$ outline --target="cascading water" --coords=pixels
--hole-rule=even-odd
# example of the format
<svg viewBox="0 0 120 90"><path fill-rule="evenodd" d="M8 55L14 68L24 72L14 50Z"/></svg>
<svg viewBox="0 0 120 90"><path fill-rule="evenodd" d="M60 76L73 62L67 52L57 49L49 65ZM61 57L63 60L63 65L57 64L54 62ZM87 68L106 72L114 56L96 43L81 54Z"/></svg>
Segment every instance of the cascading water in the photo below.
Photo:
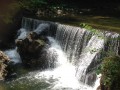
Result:
<svg viewBox="0 0 120 90"><path fill-rule="evenodd" d="M13 48L15 49L12 49L4 51L6 55L8 55L11 61L15 63L16 64L17 63L21 63L21 59L17 51L17 48Z"/></svg>
<svg viewBox="0 0 120 90"><path fill-rule="evenodd" d="M94 69L100 64L99 59L102 59L105 55L101 54L104 53L106 53L110 51L118 52L118 49L119 43L117 38L119 37L119 34L106 32L99 32L99 35L95 35L93 34L88 30L82 29L78 27L75 27L64 25L59 24L58 27L57 31L56 36L57 41L59 41L59 45L60 44L64 51L67 55L68 60L76 66L76 76L80 82L82 82L86 84L93 85L96 78L94 77L96 76L94 70L91 69L95 68ZM107 43L109 48L105 48L105 44ZM114 45L112 44L113 42L114 44ZM90 71L92 72L89 72Z"/></svg>
<svg viewBox="0 0 120 90"><path fill-rule="evenodd" d="M118 54L119 40L118 41L119 34L106 32L100 32L98 36L94 34L88 30L82 29L78 27L76 27L48 22L31 19L27 18L23 18L22 25L21 33L18 37L18 39L22 39L26 37L27 33L31 31L35 32L39 34L43 33L45 37L47 37L50 43L50 47L47 49L47 53L49 57L47 58L50 67L51 63L54 64L55 67L51 69L51 68L41 71L30 72L30 73L12 82L13 86L18 82L20 84L27 84L31 89L36 90L95 90L99 86L99 82L100 78L96 78L95 70L100 63L99 59L101 59L106 55L103 55L103 52L107 52L111 51L111 50L117 54ZM109 38L113 39L114 40L109 40ZM35 82L34 84L31 82ZM108 47L105 46L107 45Z"/></svg>
<svg viewBox="0 0 120 90"><path fill-rule="evenodd" d="M12 62L14 62L16 64L17 63L21 63L21 59L19 53L17 51L17 47L14 48L9 50L6 50L4 51L6 55L8 55ZM28 31L25 29L21 28L18 32L18 34L17 32L18 36L17 39L25 39L27 35Z"/></svg>
<svg viewBox="0 0 120 90"><path fill-rule="evenodd" d="M49 41L50 41L51 45L48 49L49 54L57 55L56 60L54 63L56 64L56 68L52 69L53 70L49 69L48 69L44 71L40 71L32 72L12 82L13 87L16 83L23 84L23 85L26 84L29 86L31 86L31 82L35 82L36 83L32 83L33 87L32 89L34 90L91 90L95 89L91 87L83 84L84 83L79 83L79 82L75 75L76 72L75 67L76 66L72 65L73 64L68 62L70 61L68 61L66 56L59 44L58 44L54 38L50 37L48 37ZM45 84L49 86L47 86L42 88L39 86L37 86L37 89L35 89L37 84L38 85L42 84L40 85ZM51 52L55 52L55 54L53 53Z"/></svg>
<svg viewBox="0 0 120 90"><path fill-rule="evenodd" d="M86 71L88 67L91 63L94 58L99 51L100 53L100 51L104 45L104 40L100 38L99 37L94 35L95 36L92 36L87 45L81 54L79 59L78 62L79 62L78 65L76 74L76 78L77 76L79 80L80 78L80 81L84 82L85 84L86 80L85 82L86 76Z"/></svg>

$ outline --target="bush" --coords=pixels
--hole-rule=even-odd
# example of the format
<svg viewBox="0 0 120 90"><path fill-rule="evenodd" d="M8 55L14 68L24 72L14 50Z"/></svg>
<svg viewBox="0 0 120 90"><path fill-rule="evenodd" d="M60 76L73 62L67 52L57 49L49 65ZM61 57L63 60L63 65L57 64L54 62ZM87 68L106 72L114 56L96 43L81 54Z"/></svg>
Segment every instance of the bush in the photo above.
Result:
<svg viewBox="0 0 120 90"><path fill-rule="evenodd" d="M103 61L101 68L102 74L102 78L103 76L102 81L106 88L107 87L108 87L112 90L120 90L120 57L118 56L109 56L111 57L106 57Z"/></svg>
<svg viewBox="0 0 120 90"><path fill-rule="evenodd" d="M39 8L48 6L47 5L47 0L20 0L20 2L19 2L22 8L26 9L30 11L37 11L38 9Z"/></svg>

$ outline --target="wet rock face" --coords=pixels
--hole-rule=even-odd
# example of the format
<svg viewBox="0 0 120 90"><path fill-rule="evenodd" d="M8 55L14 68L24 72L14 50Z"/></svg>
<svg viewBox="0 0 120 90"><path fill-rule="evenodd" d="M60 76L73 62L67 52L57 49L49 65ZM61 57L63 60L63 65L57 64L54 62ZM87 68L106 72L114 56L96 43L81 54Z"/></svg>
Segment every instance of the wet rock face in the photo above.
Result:
<svg viewBox="0 0 120 90"><path fill-rule="evenodd" d="M16 44L18 48L18 51L21 57L23 64L28 67L40 67L44 66L45 61L43 59L41 60L38 58L41 57L42 53L44 53L43 47L44 48L45 47L47 42L48 42L47 38L43 37L44 36L39 36L39 35L33 32L30 32L26 38L22 40L23 39L20 39L16 40Z"/></svg>
<svg viewBox="0 0 120 90"><path fill-rule="evenodd" d="M0 80L4 80L5 78L6 75L7 77L7 71L6 68L7 70L7 65L10 60L8 57L9 56L6 56L1 50L0 53Z"/></svg>

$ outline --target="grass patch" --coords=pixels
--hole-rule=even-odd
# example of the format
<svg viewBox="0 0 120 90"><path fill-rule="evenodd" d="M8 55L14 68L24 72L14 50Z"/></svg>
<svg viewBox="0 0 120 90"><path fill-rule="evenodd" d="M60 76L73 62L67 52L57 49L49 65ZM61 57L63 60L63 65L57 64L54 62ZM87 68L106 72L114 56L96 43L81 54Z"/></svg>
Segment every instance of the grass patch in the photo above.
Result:
<svg viewBox="0 0 120 90"><path fill-rule="evenodd" d="M66 24L76 26L80 26L80 23L85 23L91 26L96 29L98 29L112 31L120 33L120 18L111 17L99 16L95 16L85 15L82 15L78 16L66 16L54 18L47 18L43 17L38 19L53 21L56 22L61 22L59 23Z"/></svg>

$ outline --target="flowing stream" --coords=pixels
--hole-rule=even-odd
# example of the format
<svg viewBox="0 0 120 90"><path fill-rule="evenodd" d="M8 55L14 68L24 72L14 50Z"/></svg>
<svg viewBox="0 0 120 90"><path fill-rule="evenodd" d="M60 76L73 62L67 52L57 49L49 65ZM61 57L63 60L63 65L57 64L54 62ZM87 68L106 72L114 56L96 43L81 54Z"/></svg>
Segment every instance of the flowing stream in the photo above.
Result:
<svg viewBox="0 0 120 90"><path fill-rule="evenodd" d="M53 63L55 67L51 69L52 68L48 68L44 70L38 70L30 72L12 81L6 82L8 90L96 90L99 85L100 80L100 76L96 75L96 71L95 71L100 64L102 62L99 60L105 57L106 53L112 51L116 53L114 54L118 54L119 42L117 38L119 37L119 34L110 32L99 32L99 34L95 34L89 30L86 30L79 27L75 27L67 25L57 24L59 23L48 22L36 20L28 18L23 18L22 25L22 26L18 33L19 33L18 39L24 39L30 31L33 31L39 34L46 32L45 35L48 39L50 43L50 47L46 50L48 55L49 55L48 60L49 63ZM5 51L6 54L10 57L12 61L16 63L20 63L21 61L19 54L16 50L17 46L15 49ZM56 57L55 58L54 62L52 57Z"/></svg>

